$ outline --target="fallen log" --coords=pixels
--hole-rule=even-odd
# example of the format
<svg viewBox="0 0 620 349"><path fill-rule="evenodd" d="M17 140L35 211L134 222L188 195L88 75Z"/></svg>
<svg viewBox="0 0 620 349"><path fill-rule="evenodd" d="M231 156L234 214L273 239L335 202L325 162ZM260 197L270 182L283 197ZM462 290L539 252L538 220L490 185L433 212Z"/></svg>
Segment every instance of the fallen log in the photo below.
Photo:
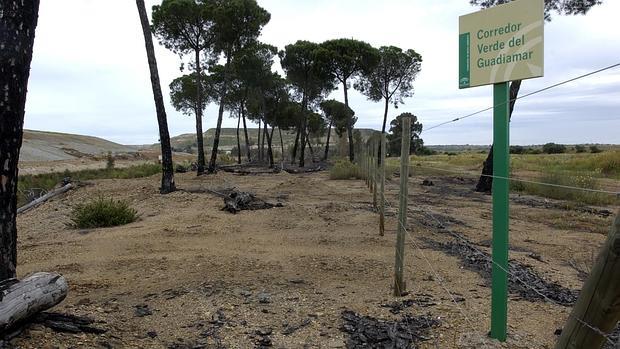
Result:
<svg viewBox="0 0 620 349"><path fill-rule="evenodd" d="M11 279L0 282L0 335L18 324L30 318L40 312L50 308L60 303L66 297L68 290L68 286L65 277L57 273L48 273L40 272L29 276L19 281L15 279Z"/></svg>
<svg viewBox="0 0 620 349"><path fill-rule="evenodd" d="M19 214L27 211L35 207L52 198L62 194L75 187L73 183L69 183L65 185L48 193L41 197L17 209L17 213Z"/></svg>
<svg viewBox="0 0 620 349"><path fill-rule="evenodd" d="M283 170L290 174L296 174L307 173L318 172L326 170L326 167L320 166L319 164L319 166L312 168L286 168Z"/></svg>
<svg viewBox="0 0 620 349"><path fill-rule="evenodd" d="M252 210L269 209L275 207L282 207L282 203L272 204L264 201L255 197L253 193L233 191L224 198L225 205L222 209L223 211L227 211L231 213L236 213L243 210Z"/></svg>

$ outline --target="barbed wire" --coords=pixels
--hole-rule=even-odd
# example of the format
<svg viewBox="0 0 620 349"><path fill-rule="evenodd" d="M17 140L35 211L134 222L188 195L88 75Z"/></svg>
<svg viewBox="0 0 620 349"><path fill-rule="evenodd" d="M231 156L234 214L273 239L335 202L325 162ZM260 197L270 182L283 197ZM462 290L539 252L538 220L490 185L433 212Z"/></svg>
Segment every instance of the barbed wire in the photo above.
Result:
<svg viewBox="0 0 620 349"><path fill-rule="evenodd" d="M431 210L427 206L425 213L437 223L452 236L459 240L484 258L493 265L497 267L520 283L534 292L550 303L557 306L562 306L562 305L551 299L543 293L533 286L527 283L495 261L460 235L453 232L446 224L435 217ZM569 316L584 326L588 328L604 338L609 344L616 345L606 332L604 332L595 326L588 323L570 313Z"/></svg>
<svg viewBox="0 0 620 349"><path fill-rule="evenodd" d="M426 209L422 211L452 236L459 240L493 265L499 268L518 282L534 292L550 303L557 306L562 305L553 300L533 286L527 283L517 276L496 262L485 253L472 244L463 237L453 231L443 222L438 219L427 206ZM422 250L415 242L413 236L405 226L399 217L397 220L400 227L409 235L411 242L420 253L425 260L438 283L442 288L451 298L461 313L472 326L469 318L458 304L455 298L445 285L440 282L441 278L434 269ZM570 313L569 316L581 324L604 338L609 344L616 345L608 334L604 332L597 327L586 322ZM390 207L394 208L389 201L385 199L385 195L383 195L384 202ZM410 207L407 207L407 212L412 211ZM384 171L383 176L386 176Z"/></svg>
<svg viewBox="0 0 620 349"><path fill-rule="evenodd" d="M499 103L494 105L466 115L456 118L452 120L441 123L422 130L422 132L427 132L433 129L471 117L493 109L497 107L505 105L517 100L521 99L543 92L568 83L590 76L615 68L620 66L620 62L595 70L557 83L551 85L517 97L504 102Z"/></svg>
<svg viewBox="0 0 620 349"><path fill-rule="evenodd" d="M410 165L415 168L418 167L434 170L448 172L458 174L464 174L472 176L476 176L494 178L518 182L554 187L572 190L576 190L603 194L607 194L615 196L619 196L620 192L609 191L600 189L596 189L586 188L564 185L549 183L542 182L511 177L507 177L494 175L480 174L471 172L463 171L459 171L441 168L437 168L424 165Z"/></svg>

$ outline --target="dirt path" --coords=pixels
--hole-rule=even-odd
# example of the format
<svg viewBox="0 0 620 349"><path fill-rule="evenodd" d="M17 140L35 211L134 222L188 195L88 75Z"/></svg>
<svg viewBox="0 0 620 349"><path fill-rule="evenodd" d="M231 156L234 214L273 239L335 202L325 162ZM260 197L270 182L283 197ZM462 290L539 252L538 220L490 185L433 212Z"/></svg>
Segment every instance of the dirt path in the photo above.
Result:
<svg viewBox="0 0 620 349"><path fill-rule="evenodd" d="M166 196L157 195L158 178L96 181L19 217L19 275L45 270L62 272L70 283L70 295L55 311L94 317L108 332L102 335L59 334L36 324L11 342L19 347L136 348L250 348L270 344L277 348L343 348L350 335L341 331L344 309L383 319L399 319L403 313L414 315L428 314L442 323L431 331L431 339L419 345L423 348L482 348L488 325L490 291L480 274L463 268L460 259L425 244L426 239L443 242L452 238L419 211L431 212L486 252L490 235L490 197L470 191L472 184L447 177L434 177L435 187L420 187L421 177L411 178L410 220L405 273L410 296L397 300L391 296L396 221L394 209L389 207L386 236L378 237L378 219L363 181L330 181L327 173L244 176L222 173L213 176L177 175L178 186L185 189L234 187L243 191L250 191L266 201L283 203L284 207L258 211L244 211L235 215L220 210L224 203L216 195L179 191ZM530 265L540 274L568 288L579 288L581 284L577 271L567 264L589 265L612 219L585 213L512 204L511 258ZM552 347L555 330L561 327L570 309L562 306L510 298L510 337L508 348ZM129 201L139 212L142 219L127 226L83 231L66 227L71 207L99 194ZM396 315L383 305L405 299L417 301ZM396 178L388 184L388 200L396 202ZM446 289L457 299L456 305Z"/></svg>

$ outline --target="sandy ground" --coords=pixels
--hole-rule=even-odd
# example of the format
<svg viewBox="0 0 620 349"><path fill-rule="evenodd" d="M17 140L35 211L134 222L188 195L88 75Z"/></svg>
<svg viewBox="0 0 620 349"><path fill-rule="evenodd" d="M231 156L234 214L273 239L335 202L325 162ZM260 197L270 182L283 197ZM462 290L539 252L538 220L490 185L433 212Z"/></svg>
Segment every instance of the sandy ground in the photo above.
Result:
<svg viewBox="0 0 620 349"><path fill-rule="evenodd" d="M180 191L164 196L157 194L158 177L128 180L99 180L19 216L19 277L38 271L59 271L67 277L70 287L69 297L53 311L92 317L108 332L102 335L82 334L61 334L36 324L25 331L11 343L22 348L252 348L260 345L258 332L268 333L274 348L344 348L349 335L341 330L343 309L384 319L401 318L380 305L397 300L392 295L396 219L394 205L388 207L386 236L378 235L378 215L373 211L372 197L363 181L332 181L325 172L299 175L286 174L242 176L227 173L198 177L192 174L176 175L178 187L183 189L235 187L240 190L249 191L270 202L281 202L285 207L235 214L221 211L222 199L211 194ZM502 346L483 340L489 328L490 290L480 275L463 268L459 259L425 245L425 239L448 241L446 231L433 227L421 212L430 212L483 249L490 236L490 196L472 192L473 182L445 176L432 178L435 186L421 186L422 177L410 178L409 234L407 238L405 274L409 295L401 299L431 298L431 307L411 306L402 311L411 315L429 314L442 322L440 326L431 330L431 339L419 345L423 348L553 348L556 329L561 328L571 308L543 302L525 301L511 294L509 305L509 342ZM511 258L529 265L546 278L573 289L582 287L577 271L568 264L590 265L613 219L576 211L512 204ZM102 229L79 230L68 227L70 208L100 194L129 201L140 213L140 220L126 226ZM396 204L397 178L388 182L386 199ZM135 309L150 309L152 315L138 317ZM285 328L301 324L306 324L289 335Z"/></svg>

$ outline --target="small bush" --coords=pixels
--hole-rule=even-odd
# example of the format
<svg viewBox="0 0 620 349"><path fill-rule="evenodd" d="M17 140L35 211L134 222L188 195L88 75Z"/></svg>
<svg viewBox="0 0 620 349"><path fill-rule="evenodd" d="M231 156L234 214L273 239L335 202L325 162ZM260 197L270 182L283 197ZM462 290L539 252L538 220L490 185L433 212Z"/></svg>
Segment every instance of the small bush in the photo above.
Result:
<svg viewBox="0 0 620 349"><path fill-rule="evenodd" d="M516 145L514 146L510 146L510 154L524 154L526 150L523 146Z"/></svg>
<svg viewBox="0 0 620 349"><path fill-rule="evenodd" d="M137 211L129 206L127 202L100 197L92 202L79 205L74 208L71 215L71 219L75 227L83 229L89 228L108 227L123 225L133 222L137 219Z"/></svg>
<svg viewBox="0 0 620 349"><path fill-rule="evenodd" d="M357 164L354 164L348 161L337 161L331 169L330 172L330 179L337 180L359 179L363 179L360 168Z"/></svg>
<svg viewBox="0 0 620 349"><path fill-rule="evenodd" d="M560 144L550 143L546 143L548 144L543 145L543 152L549 154L559 154L564 153L566 152L566 148L564 145Z"/></svg>
<svg viewBox="0 0 620 349"><path fill-rule="evenodd" d="M106 158L106 169L109 170L113 170L115 165L115 161L114 157L111 152L108 152Z"/></svg>
<svg viewBox="0 0 620 349"><path fill-rule="evenodd" d="M586 151L586 150L585 146L581 145L575 145L575 152L578 153L585 153Z"/></svg>
<svg viewBox="0 0 620 349"><path fill-rule="evenodd" d="M595 145L593 145L589 147L590 151L590 153L600 153L603 151Z"/></svg>

